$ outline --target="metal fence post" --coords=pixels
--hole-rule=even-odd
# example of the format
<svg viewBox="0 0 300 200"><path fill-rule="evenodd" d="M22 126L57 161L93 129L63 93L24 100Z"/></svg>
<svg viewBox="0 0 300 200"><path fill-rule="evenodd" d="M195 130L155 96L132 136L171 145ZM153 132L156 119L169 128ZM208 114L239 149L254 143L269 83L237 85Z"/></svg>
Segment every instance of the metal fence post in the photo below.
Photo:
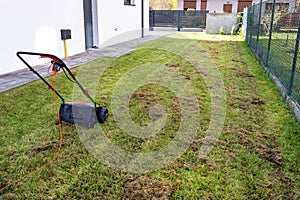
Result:
<svg viewBox="0 0 300 200"><path fill-rule="evenodd" d="M259 7L260 5L259 9L259 13L258 26L257 34L256 47L256 51L255 51L257 55L258 48L258 44L260 32L261 17L262 5L262 0L260 0Z"/></svg>
<svg viewBox="0 0 300 200"><path fill-rule="evenodd" d="M178 16L177 20L178 18L177 24L178 22L177 27L179 32L180 30L180 12L182 11L178 10L178 14L177 18Z"/></svg>
<svg viewBox="0 0 300 200"><path fill-rule="evenodd" d="M254 16L253 12L254 14L254 5L250 7L252 9L250 9L251 11L249 13L249 19L250 21L249 25L250 29L252 29L253 23L254 19L253 21ZM253 50L252 47L252 30L249 30L249 45L252 50Z"/></svg>
<svg viewBox="0 0 300 200"><path fill-rule="evenodd" d="M141 30L142 28L141 33L141 37L144 38L144 0L141 0Z"/></svg>
<svg viewBox="0 0 300 200"><path fill-rule="evenodd" d="M270 31L269 35L268 48L266 62L266 67L269 67L269 60L270 54L271 42L272 38L273 26L274 17L275 9L275 1L277 0L273 0L272 7L271 21L270 24Z"/></svg>
<svg viewBox="0 0 300 200"><path fill-rule="evenodd" d="M250 23L250 8L252 7L248 7L247 10L247 22L246 33L246 37L249 43L250 39L249 35L250 33L250 29L249 31L250 27L249 29Z"/></svg>
<svg viewBox="0 0 300 200"><path fill-rule="evenodd" d="M149 22L150 20L149 29L151 31L155 30L154 29L153 26L154 28L154 13L155 11L154 10L150 10L150 18Z"/></svg>
<svg viewBox="0 0 300 200"><path fill-rule="evenodd" d="M294 53L292 68L291 74L289 87L288 92L288 96L290 96L292 92L294 80L295 72L297 61L298 51L299 47L300 31L300 18L299 16L298 23L298 28L296 41Z"/></svg>

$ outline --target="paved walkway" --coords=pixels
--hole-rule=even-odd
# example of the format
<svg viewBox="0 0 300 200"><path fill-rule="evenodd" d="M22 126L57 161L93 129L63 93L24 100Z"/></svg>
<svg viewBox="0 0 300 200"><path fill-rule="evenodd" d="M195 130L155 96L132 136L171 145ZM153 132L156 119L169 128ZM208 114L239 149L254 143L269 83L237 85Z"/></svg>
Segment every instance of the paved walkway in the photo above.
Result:
<svg viewBox="0 0 300 200"><path fill-rule="evenodd" d="M166 34L160 34L162 35L156 34L158 35L150 35L143 37L145 38L140 38L122 43L121 43L106 47L97 49L89 50L85 52L75 55L63 60L69 68L73 68L84 64L94 60L98 58L105 57L114 57L116 58L129 53L133 51L134 47L146 42L157 39ZM6 74L0 75L0 93L20 86L38 79L38 77L27 68ZM49 63L44 65L38 65L33 68L44 77L48 76L48 69Z"/></svg>

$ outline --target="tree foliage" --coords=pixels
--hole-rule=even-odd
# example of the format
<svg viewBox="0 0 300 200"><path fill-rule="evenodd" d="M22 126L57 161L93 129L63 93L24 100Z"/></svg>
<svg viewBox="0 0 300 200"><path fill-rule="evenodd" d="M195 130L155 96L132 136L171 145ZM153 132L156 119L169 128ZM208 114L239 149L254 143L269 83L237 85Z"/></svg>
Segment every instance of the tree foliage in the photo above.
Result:
<svg viewBox="0 0 300 200"><path fill-rule="evenodd" d="M177 8L177 0L150 0L150 9L153 10L176 10Z"/></svg>

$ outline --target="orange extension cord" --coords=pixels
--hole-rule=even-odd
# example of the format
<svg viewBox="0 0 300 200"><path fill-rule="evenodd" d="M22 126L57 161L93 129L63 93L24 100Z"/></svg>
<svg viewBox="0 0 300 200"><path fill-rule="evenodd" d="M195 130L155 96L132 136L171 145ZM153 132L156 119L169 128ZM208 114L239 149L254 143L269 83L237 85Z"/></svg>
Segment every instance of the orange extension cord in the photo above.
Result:
<svg viewBox="0 0 300 200"><path fill-rule="evenodd" d="M59 130L60 134L60 144L57 151L56 155L46 164L39 168L34 171L31 172L25 175L19 179L8 185L2 188L0 188L0 192L1 192L18 183L22 181L26 178L42 170L51 164L58 158L62 145L62 128L60 120L59 112L58 107L58 102L56 97L56 93L54 91L54 99L56 106L56 114L57 114ZM55 91L54 84L54 77L56 73L55 71L54 73L50 74L50 73L48 74L52 76L52 86ZM51 65L49 68L50 69Z"/></svg>

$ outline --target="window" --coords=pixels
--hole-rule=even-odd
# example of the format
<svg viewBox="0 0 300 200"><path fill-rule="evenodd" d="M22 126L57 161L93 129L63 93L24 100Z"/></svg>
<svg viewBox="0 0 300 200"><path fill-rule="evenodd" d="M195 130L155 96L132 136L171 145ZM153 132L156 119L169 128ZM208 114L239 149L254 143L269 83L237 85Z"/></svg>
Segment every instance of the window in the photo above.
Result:
<svg viewBox="0 0 300 200"><path fill-rule="evenodd" d="M223 11L226 13L232 13L232 4L223 4Z"/></svg>
<svg viewBox="0 0 300 200"><path fill-rule="evenodd" d="M135 6L135 0L124 0L124 5L128 5Z"/></svg>
<svg viewBox="0 0 300 200"><path fill-rule="evenodd" d="M237 12L243 12L243 9L247 7L252 5L252 0L238 0L238 8Z"/></svg>
<svg viewBox="0 0 300 200"><path fill-rule="evenodd" d="M207 0L201 0L201 10L206 10L207 8Z"/></svg>

